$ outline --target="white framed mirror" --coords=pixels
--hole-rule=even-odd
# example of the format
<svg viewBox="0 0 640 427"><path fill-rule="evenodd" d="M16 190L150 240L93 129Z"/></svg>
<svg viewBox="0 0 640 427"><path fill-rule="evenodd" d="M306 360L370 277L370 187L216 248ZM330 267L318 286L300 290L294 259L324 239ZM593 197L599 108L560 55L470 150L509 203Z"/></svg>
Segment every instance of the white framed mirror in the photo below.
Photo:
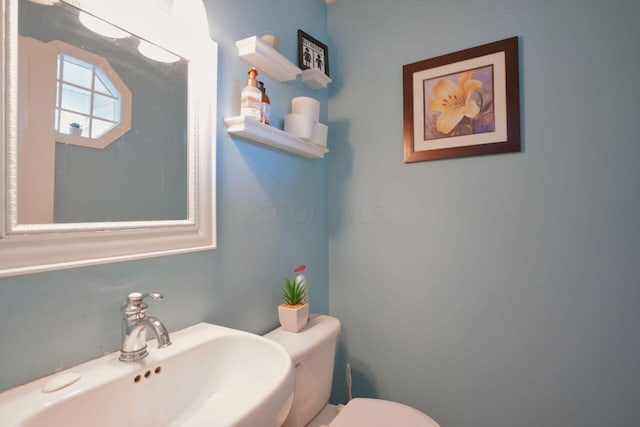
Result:
<svg viewBox="0 0 640 427"><path fill-rule="evenodd" d="M111 262L211 249L216 247L215 206L215 155L217 76L217 45L209 38L206 12L200 0L2 0L2 59L2 116L3 128L0 167L1 192L0 199L0 277Z"/></svg>

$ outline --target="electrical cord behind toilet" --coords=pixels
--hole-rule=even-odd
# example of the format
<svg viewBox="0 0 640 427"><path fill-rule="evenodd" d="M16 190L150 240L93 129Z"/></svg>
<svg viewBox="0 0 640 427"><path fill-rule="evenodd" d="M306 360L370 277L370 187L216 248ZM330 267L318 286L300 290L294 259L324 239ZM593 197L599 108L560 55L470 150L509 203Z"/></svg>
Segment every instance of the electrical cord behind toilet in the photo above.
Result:
<svg viewBox="0 0 640 427"><path fill-rule="evenodd" d="M348 395L348 401L352 400L352 380L350 364L348 362L346 365L346 383Z"/></svg>

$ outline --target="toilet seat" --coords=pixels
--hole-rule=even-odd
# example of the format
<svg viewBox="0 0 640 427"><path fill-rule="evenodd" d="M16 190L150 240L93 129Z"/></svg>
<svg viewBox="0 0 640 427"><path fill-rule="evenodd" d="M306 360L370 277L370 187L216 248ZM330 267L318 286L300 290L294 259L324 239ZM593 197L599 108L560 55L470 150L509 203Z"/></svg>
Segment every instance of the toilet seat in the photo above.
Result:
<svg viewBox="0 0 640 427"><path fill-rule="evenodd" d="M348 403L340 412L336 418L331 422L329 427L388 427L392 426L405 427L440 427L435 421L425 414L411 407L399 403L384 400L364 398L355 398Z"/></svg>

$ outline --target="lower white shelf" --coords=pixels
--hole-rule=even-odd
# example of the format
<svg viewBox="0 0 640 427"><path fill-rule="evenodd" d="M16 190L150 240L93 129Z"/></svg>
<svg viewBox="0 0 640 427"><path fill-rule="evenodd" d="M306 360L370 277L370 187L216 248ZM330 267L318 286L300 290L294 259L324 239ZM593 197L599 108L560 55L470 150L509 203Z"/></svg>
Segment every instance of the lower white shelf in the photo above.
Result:
<svg viewBox="0 0 640 427"><path fill-rule="evenodd" d="M327 88L328 84L332 82L332 80L320 70L315 68L313 69L307 69L302 71L302 80L305 84L313 89L318 89Z"/></svg>
<svg viewBox="0 0 640 427"><path fill-rule="evenodd" d="M269 125L264 124L252 118L239 116L225 118L224 120L228 133L238 136L249 141L259 143L304 157L311 158L323 158L328 151L326 147L305 141L279 129Z"/></svg>

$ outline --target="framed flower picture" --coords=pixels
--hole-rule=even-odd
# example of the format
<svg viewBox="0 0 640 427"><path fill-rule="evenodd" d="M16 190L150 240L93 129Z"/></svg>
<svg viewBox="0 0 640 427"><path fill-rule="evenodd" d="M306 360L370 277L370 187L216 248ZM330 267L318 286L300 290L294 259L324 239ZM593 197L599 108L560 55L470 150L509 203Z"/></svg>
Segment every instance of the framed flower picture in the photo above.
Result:
<svg viewBox="0 0 640 427"><path fill-rule="evenodd" d="M404 163L459 157L520 151L519 73L518 62L518 38L507 39L452 53L403 66L404 152Z"/></svg>
<svg viewBox="0 0 640 427"><path fill-rule="evenodd" d="M330 76L329 71L329 66L328 47L305 32L299 29L298 32L298 58L299 66L302 70L311 69L318 69L327 76Z"/></svg>

